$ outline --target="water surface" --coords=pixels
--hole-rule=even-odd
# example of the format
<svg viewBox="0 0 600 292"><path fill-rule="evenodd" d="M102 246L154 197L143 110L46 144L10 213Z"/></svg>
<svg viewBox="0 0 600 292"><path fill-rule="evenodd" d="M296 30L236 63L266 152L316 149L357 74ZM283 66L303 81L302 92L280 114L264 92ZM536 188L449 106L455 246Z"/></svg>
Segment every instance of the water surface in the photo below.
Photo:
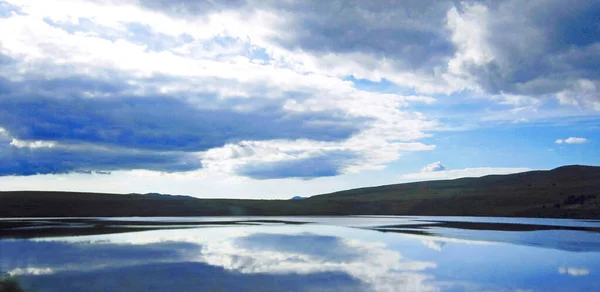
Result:
<svg viewBox="0 0 600 292"><path fill-rule="evenodd" d="M503 218L356 216L339 217L228 217L144 218L60 218L0 219L0 271L5 279L14 280L27 291L331 291L600 291L600 222L580 220Z"/></svg>

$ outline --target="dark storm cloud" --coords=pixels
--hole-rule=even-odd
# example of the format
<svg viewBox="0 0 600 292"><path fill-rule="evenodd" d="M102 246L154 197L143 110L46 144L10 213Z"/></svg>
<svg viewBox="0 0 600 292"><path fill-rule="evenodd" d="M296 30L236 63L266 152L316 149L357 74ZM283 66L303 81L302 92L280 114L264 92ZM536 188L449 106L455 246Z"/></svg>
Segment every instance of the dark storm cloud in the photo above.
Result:
<svg viewBox="0 0 600 292"><path fill-rule="evenodd" d="M290 50L299 49L318 54L325 53L347 53L360 52L370 54L376 57L394 59L404 68L429 70L442 63L453 54L453 46L445 36L444 21L446 11L461 1L443 0L411 1L347 1L343 0L323 1L318 0L308 1L247 1L243 0L229 1L200 1L186 0L182 1L148 0L140 3L142 7L161 12L176 17L203 17L212 13L230 10L263 10L270 11L285 19L283 26L275 28L280 32L272 41Z"/></svg>
<svg viewBox="0 0 600 292"><path fill-rule="evenodd" d="M142 7L152 10L163 12L172 16L187 16L196 17L209 14L215 12L226 10L240 9L240 8L245 7L248 1L244 0L215 1L209 0L174 0L176 1L168 0L140 0L139 3Z"/></svg>
<svg viewBox="0 0 600 292"><path fill-rule="evenodd" d="M19 148L8 146L9 140L0 147L0 162L10 166L0 169L0 174L22 174L139 168L170 171L197 169L201 165L182 152L201 151L244 140L305 139L320 141L342 141L366 127L366 120L351 118L339 112L291 113L281 109L286 101L314 97L311 93L283 92L283 98L262 98L282 89L275 85L250 85L231 80L220 80L201 77L179 78L171 76L133 77L124 72L101 73L101 69L91 70L94 77L82 75L77 65L36 64L8 58L0 54L0 70L18 82L0 78L0 127L6 129L11 138L30 141L54 141L66 145L95 145L116 151L90 151L89 156L78 148ZM219 11L269 11L280 18L272 29L277 32L269 41L290 51L301 50L316 55L354 53L366 54L393 67L399 72L408 72L432 80L446 81L441 76L448 71L448 63L465 44L454 43L451 27L447 26L452 10L468 24L463 32L467 39L482 31L483 39L469 45L483 48L491 57L489 62L472 62L466 57L460 65L458 76L474 83L490 94L506 93L533 96L553 96L560 92L581 90L581 80L585 80L585 94L578 98L600 102L600 20L600 2L583 0L571 1L546 0L520 1L357 1L188 1L142 0L140 6L178 18L198 19ZM259 179L292 177L307 178L336 175L357 156L342 151L296 160L251 163L237 170L239 174ZM123 39L155 51L165 51L195 40L189 35L172 36L161 34L146 24L123 22L124 31L108 28L82 17L76 24L45 19L46 23L71 33L88 32L111 41ZM243 40L224 34L198 45L214 46L254 45L251 40ZM53 77L18 76L28 64L48 70L42 73ZM19 10L0 1L0 17L7 17ZM217 92L223 88L246 93L246 97L223 97ZM182 89L178 93L160 94L163 84ZM377 71L379 65L356 59L365 69ZM268 59L267 50L256 50L255 57ZM486 9L474 11L471 5L483 5ZM40 41L45 46L52 46L53 42ZM139 85L133 85L127 80L135 80ZM131 150L145 150L134 154Z"/></svg>
<svg viewBox="0 0 600 292"><path fill-rule="evenodd" d="M189 171L201 168L200 159L184 153L152 153L134 152L121 149L99 149L92 147L76 147L64 148L59 146L34 148L24 147L20 148L9 145L9 141L0 141L0 176L17 175L56 174L76 172L83 173L94 171L102 172L127 169L142 169L169 172Z"/></svg>
<svg viewBox="0 0 600 292"><path fill-rule="evenodd" d="M167 76L155 76L144 78L134 78L140 85L132 85L126 81L133 78L123 72L97 72L95 77L71 74L66 77L49 79L41 75L22 75L22 81L13 81L0 77L0 127L9 133L0 143L0 175L21 175L138 169L174 172L201 169L200 159L183 152L202 151L245 140L296 139L308 139L322 141L334 141L346 139L366 125L366 120L349 118L340 112L292 113L283 111L282 106L286 99L265 99L259 96L221 99L216 92L185 92L174 95L162 95L157 93L162 85L191 81ZM56 141L61 147L18 148L9 144L13 138L24 141ZM2 57L3 68L10 68L18 64L17 60ZM254 95L268 94L269 88L250 88ZM308 98L307 94L289 92L288 97L298 99ZM236 85L226 80L209 80L232 88ZM141 96L133 93L143 85L145 93ZM241 106L243 111L232 109Z"/></svg>
<svg viewBox="0 0 600 292"><path fill-rule="evenodd" d="M107 99L103 100L78 98L56 99L41 97L25 97L18 99L0 99L0 124L13 135L23 140L51 140L69 142L82 142L140 149L191 151L201 151L243 140L297 139L304 138L327 141L337 140L349 137L354 131L351 125L322 125L309 123L310 116L286 116L281 113L241 113L226 109L214 110L199 110L182 101L157 98L134 98L114 100Z"/></svg>
<svg viewBox="0 0 600 292"><path fill-rule="evenodd" d="M447 10L453 6L453 1L343 1L277 1L273 8L290 19L281 30L281 34L274 41L289 49L300 49L318 54L327 53L365 53L376 57L394 60L405 69L431 69L435 66L443 63L453 52L453 47L444 34L444 20Z"/></svg>
<svg viewBox="0 0 600 292"><path fill-rule="evenodd" d="M358 157L357 153L346 151L333 151L313 157L290 160L271 162L256 162L245 165L236 171L240 175L250 177L255 179L299 178L308 179L320 177L335 176L340 174L342 169L346 166L354 159Z"/></svg>
<svg viewBox="0 0 600 292"><path fill-rule="evenodd" d="M490 2L485 26L488 34L486 41L494 57L492 62L480 66L472 64L465 66L466 71L489 93L508 93L528 95L538 95L553 94L570 88L573 83L580 79L588 79L598 84L600 79L600 1L510 1ZM464 6L458 13L464 12L470 6Z"/></svg>
<svg viewBox="0 0 600 292"><path fill-rule="evenodd" d="M0 83L0 91L4 92L0 99L0 127L4 128L15 138L22 140L49 140L70 143L86 143L127 148L172 151L201 151L243 140L296 139L304 138L325 141L333 141L347 138L358 130L360 122L333 117L329 113L313 114L289 114L276 107L250 112L238 112L226 107L220 108L200 109L182 100L163 96L121 97L117 94L126 87L118 81L111 83L75 78L71 79L14 84L5 80ZM93 90L115 95L108 98L84 98L76 95ZM59 97L51 97L39 94L56 93ZM208 96L207 100L210 104L212 99Z"/></svg>
<svg viewBox="0 0 600 292"><path fill-rule="evenodd" d="M283 25L277 28L280 33L272 41L291 50L299 49L316 54L361 53L393 61L399 71L411 70L426 74L434 74L446 66L459 47L450 40L451 32L447 26L447 12L454 8L462 15L471 5L485 5L489 11L484 23L473 24L473 29L482 29L487 32L486 43L494 57L493 61L483 64L462 64L463 71L488 93L497 94L501 92L534 96L551 95L570 89L581 79L588 79L600 87L600 2L591 0L562 1L554 0L516 1L431 1L307 1L249 2L244 5L244 1L222 5L215 5L202 1L157 2L149 6L162 11L175 11L177 7L186 7L189 14L200 15L226 9L262 9L274 12L285 20ZM599 94L592 94L592 98L600 99Z"/></svg>
<svg viewBox="0 0 600 292"><path fill-rule="evenodd" d="M487 5L489 13L485 22L474 28L487 30L487 42L496 60L483 65L465 64L465 69L486 92L497 94L501 92L528 95L554 94L571 87L573 83L582 78L589 79L600 85L600 1L576 1L471 1L467 2L449 1L304 1L279 2L273 8L282 11L290 20L280 36L275 41L290 49L300 49L318 54L329 53L363 53L392 60L401 65L398 70L416 70L422 73L432 73L437 65L444 67L458 47L450 41L450 32L446 26L448 11L455 7L462 13L472 4Z"/></svg>

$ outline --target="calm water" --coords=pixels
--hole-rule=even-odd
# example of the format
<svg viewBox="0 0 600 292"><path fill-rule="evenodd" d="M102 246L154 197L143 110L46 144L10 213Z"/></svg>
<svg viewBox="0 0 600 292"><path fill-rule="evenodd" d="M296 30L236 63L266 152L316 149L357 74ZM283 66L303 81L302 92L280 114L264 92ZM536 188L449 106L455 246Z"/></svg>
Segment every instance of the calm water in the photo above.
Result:
<svg viewBox="0 0 600 292"><path fill-rule="evenodd" d="M600 221L541 219L438 217L360 217L270 217L134 218L58 219L0 220L0 271L5 279L11 278L27 291L436 291L600 291Z"/></svg>

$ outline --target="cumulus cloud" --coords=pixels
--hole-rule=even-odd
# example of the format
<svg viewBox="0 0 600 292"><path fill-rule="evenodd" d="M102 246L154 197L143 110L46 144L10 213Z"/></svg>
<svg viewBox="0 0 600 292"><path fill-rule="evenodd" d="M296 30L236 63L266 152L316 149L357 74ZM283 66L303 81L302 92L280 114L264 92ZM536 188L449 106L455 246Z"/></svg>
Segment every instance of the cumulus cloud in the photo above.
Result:
<svg viewBox="0 0 600 292"><path fill-rule="evenodd" d="M31 267L27 268L16 268L9 271L8 270L8 275L12 276L31 275L42 275L51 274L55 271L54 270L50 268L36 268Z"/></svg>
<svg viewBox="0 0 600 292"><path fill-rule="evenodd" d="M433 250L441 252L444 247L446 244L446 242L445 241L433 240L422 240L422 243L427 247Z"/></svg>
<svg viewBox="0 0 600 292"><path fill-rule="evenodd" d="M238 1L235 5L207 3L203 1L141 1L139 6L129 3L106 5L84 2L58 10L49 5L26 1L13 4L30 16L45 17L55 25L63 23L82 26L81 21L75 22L69 16L74 15L105 28L113 29L116 34L123 30L143 30L140 34L123 35L121 39L142 44L152 51L154 46L148 44L157 39L189 37L164 48L163 52L175 46L183 52L191 47L205 48L205 41L222 35L232 39L250 39L248 48L260 48L270 62L305 71L323 73L330 76L350 76L378 81L382 78L423 91L443 91L450 92L467 88L479 88L491 93L519 94L532 96L561 93L565 103L576 101L585 106L584 100L597 101L594 87L599 78L592 68L598 67L585 60L596 60L598 38L584 32L593 31L599 6L595 1L579 1L565 10L562 2L532 1L526 5L514 0L495 3L479 1L462 2L449 0L432 0L392 5L385 1L362 2L332 1L325 3L314 1L271 3L251 1ZM123 65L139 58L130 58ZM136 46L127 46L130 52Z"/></svg>
<svg viewBox="0 0 600 292"><path fill-rule="evenodd" d="M433 148L413 141L426 136L425 131L433 128L437 123L405 108L414 103L431 103L436 99L426 96L386 94L356 89L353 83L319 72L307 72L292 65L288 59L276 64L277 53L268 41L275 23L281 22L269 7L242 12L239 5L205 9L202 3L188 3L174 10L171 2L153 1L121 4L80 1L61 9L38 2L24 1L5 9L22 11L0 20L14 29L2 33L2 74L0 78L4 103L0 112L0 122L15 140L13 146L40 149L53 143L68 144L91 144L109 148L161 152L184 152L202 159L207 171L221 171L258 178L275 178L268 170L298 164L297 174L283 170L292 177L318 177L382 167L405 152ZM210 158L222 148L238 147L246 142L276 145L282 140L307 146L294 148L295 153L269 145L270 156L235 157L220 164ZM324 143L334 150L317 152L313 149ZM323 166L319 166L315 157L322 157ZM340 156L340 151L354 154ZM18 141L29 141L27 145Z"/></svg>
<svg viewBox="0 0 600 292"><path fill-rule="evenodd" d="M25 141L16 139L12 139L11 143L9 144L13 146L19 148L27 147L28 148L43 148L45 147L50 148L55 147L56 143L52 141Z"/></svg>
<svg viewBox="0 0 600 292"><path fill-rule="evenodd" d="M91 144L107 148L157 152L169 156L198 157L205 170L262 179L291 177L308 178L380 169L406 152L430 150L436 146L418 142L440 127L440 122L412 109L416 105L431 105L437 100L428 93L480 93L502 103L537 106L538 101L556 97L561 105L597 110L600 106L597 91L600 78L593 60L599 60L598 39L593 29L600 6L594 1L580 1L575 4L542 1L462 2L450 0L430 0L391 5L386 1L302 1L282 2L238 1L223 3L200 1L66 1L53 2L7 0L0 9L0 126L15 139L11 146L32 151L67 151L50 145ZM356 79L393 83L411 94L383 93L357 86ZM23 161L10 161L9 165L34 164L35 155L22 157ZM195 169L149 166L134 164L144 169ZM19 174L19 166L6 173ZM127 163L115 169L130 169Z"/></svg>
<svg viewBox="0 0 600 292"><path fill-rule="evenodd" d="M391 135L390 139L396 136L399 131L412 131L410 125L403 130L401 126L388 130L385 125L374 125L371 113L358 113L355 117L341 116L339 109L328 112L321 110L293 110L289 112L268 104L255 110L242 104L240 110L230 109L231 105L247 102L234 100L220 106L213 95L205 96L206 100L215 100L211 108L204 108L193 103L175 98L143 97L128 97L122 92L126 86L109 86L111 98L90 98L72 90L78 86L97 88L103 88L104 83L86 79L73 79L35 84L36 97L27 96L32 90L22 91L19 85L4 79L11 96L20 97L16 102L3 101L4 106L0 113L0 120L9 125L11 135L19 137L12 142L12 146L36 148L53 145L57 142L72 143L91 143L108 147L116 147L158 151L204 151L242 140L298 139L307 138L314 145L324 142L331 142L349 150L368 151L368 145L357 143L369 139L375 134ZM397 152L401 150L410 151L409 147L405 147L398 143L388 143L377 147L398 148ZM48 96L47 89L55 94L67 91L68 96L58 100ZM414 139L423 134L409 133L404 139ZM417 123L421 123L418 116L406 116L401 119L413 119ZM307 149L295 147L296 154L314 147L309 145ZM383 162L393 160L397 156L392 152ZM94 115L86 114L89 108L97 109ZM339 168L352 162L338 161ZM301 175L315 177L320 176L316 173ZM362 130L363 134L353 135ZM334 173L339 173L339 169L334 169ZM392 118L396 113L390 112Z"/></svg>
<svg viewBox="0 0 600 292"><path fill-rule="evenodd" d="M489 93L512 94L534 97L556 97L564 104L573 104L597 110L599 96L596 89L600 76L589 61L598 57L598 37L585 32L595 30L595 16L600 10L600 5L593 1L581 1L572 6L561 2L531 1L524 5L519 1L504 1L487 4L477 3L463 4L448 10L448 27L452 32L452 40L458 49L449 63L447 76L465 81Z"/></svg>
<svg viewBox="0 0 600 292"><path fill-rule="evenodd" d="M576 137L568 137L570 138L562 139L558 139L554 142L557 144L582 144L587 142L588 141L586 138Z"/></svg>
<svg viewBox="0 0 600 292"><path fill-rule="evenodd" d="M139 149L200 151L222 146L229 142L250 139L292 139L307 138L326 141L348 138L354 132L358 130L349 120L336 122L337 117L321 114L291 114L271 112L239 112L223 109L195 109L193 105L181 101L157 98L122 98L117 100L109 99L104 100L79 98L66 98L62 100L55 100L51 98L29 98L24 95L19 95L19 100L0 100L0 123L6 124L8 131L19 139L28 140L36 140L51 139L55 141L75 141L134 148ZM95 114L88 113L89 109L95 109Z"/></svg>
<svg viewBox="0 0 600 292"><path fill-rule="evenodd" d="M571 276L585 276L590 274L590 272L588 269L584 268L564 267L560 267L557 271L561 274L567 274Z"/></svg>
<svg viewBox="0 0 600 292"><path fill-rule="evenodd" d="M258 179L285 178L292 177L309 179L309 178L333 176L340 174L347 164L351 164L356 154L352 152L340 152L334 153L330 152L326 152L318 156L303 158L286 160L271 162L260 162L243 165L237 172L238 174Z"/></svg>
<svg viewBox="0 0 600 292"><path fill-rule="evenodd" d="M379 137L363 133L341 142L320 142L308 140L301 140L289 141L283 140L261 141L243 141L237 144L228 144L223 147L210 149L202 155L203 166L222 173L234 173L260 179L275 178L282 178L286 175L301 178L313 178L319 176L330 176L341 173L355 173L368 169L380 169L382 164L397 158L403 153L417 151L426 151L433 150L434 146L416 142L399 142L387 143Z"/></svg>
<svg viewBox="0 0 600 292"><path fill-rule="evenodd" d="M442 165L440 161L438 161L430 164L429 164L423 168L422 168L421 172L433 172L442 171L446 170L446 166Z"/></svg>
<svg viewBox="0 0 600 292"><path fill-rule="evenodd" d="M125 169L145 169L157 171L172 172L188 171L200 169L202 165L199 157L191 153L174 151L168 152L162 152L110 147L104 147L87 143L80 143L68 144L44 141L32 141L4 138L0 138L0 176L15 175L27 176L41 174L56 174L76 172L81 173L106 173L110 171Z"/></svg>

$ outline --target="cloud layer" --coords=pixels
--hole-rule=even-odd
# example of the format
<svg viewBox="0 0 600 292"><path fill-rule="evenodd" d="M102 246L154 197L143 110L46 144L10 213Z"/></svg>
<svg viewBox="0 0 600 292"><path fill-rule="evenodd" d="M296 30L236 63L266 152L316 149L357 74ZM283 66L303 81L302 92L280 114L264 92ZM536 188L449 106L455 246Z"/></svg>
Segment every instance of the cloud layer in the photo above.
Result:
<svg viewBox="0 0 600 292"><path fill-rule="evenodd" d="M408 152L433 150L436 146L422 141L443 127L439 120L428 115L426 109L457 94L481 96L495 103L534 108L553 103L586 111L600 111L600 73L600 29L595 18L600 12L598 1L536 1L468 2L433 0L393 5L386 1L301 1L282 2L238 1L217 4L210 1L86 1L62 0L56 3L5 0L0 7L0 113L2 175L28 175L93 170L144 170L175 172L201 171L260 179L298 178L307 179L381 169ZM393 92L360 86L362 82L393 84ZM573 136L556 143L582 143ZM440 163L429 171L444 171Z"/></svg>

